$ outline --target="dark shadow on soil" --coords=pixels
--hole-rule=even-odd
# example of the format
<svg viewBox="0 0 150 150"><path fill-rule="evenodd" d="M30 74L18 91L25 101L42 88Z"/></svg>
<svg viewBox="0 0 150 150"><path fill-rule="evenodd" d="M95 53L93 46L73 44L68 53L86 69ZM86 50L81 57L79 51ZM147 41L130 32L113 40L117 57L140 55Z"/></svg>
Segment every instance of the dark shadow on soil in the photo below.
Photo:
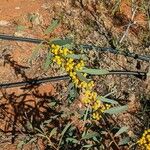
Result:
<svg viewBox="0 0 150 150"><path fill-rule="evenodd" d="M25 73L25 69L28 69L30 67L27 67L20 65L14 60L13 59L10 54L6 54L4 57L4 67L5 65L5 64L9 64L13 69L16 75L16 76L21 75L21 77L25 80L29 79L28 78Z"/></svg>
<svg viewBox="0 0 150 150"><path fill-rule="evenodd" d="M50 126L53 128L54 127L59 127L60 125L60 120L59 116L61 115L61 111L60 113L59 110L55 110L62 104L60 102L53 97L52 90L52 85L50 85L46 87L42 85L38 85L34 86L30 85L22 88L15 87L17 88L1 89L0 91L1 95L0 102L0 131L6 134L11 134L12 139L11 141L13 144L16 138L19 133L29 134L35 134L35 128L39 129L41 124L47 120L48 120L54 116L58 116L54 119L53 118ZM16 75L21 75L21 76L24 81L28 80L30 79L26 76L25 69L29 68L20 65L15 61L13 59L10 55L6 55L4 58L5 63L9 64L13 69ZM50 106L50 105L53 101L57 107Z"/></svg>
<svg viewBox="0 0 150 150"><path fill-rule="evenodd" d="M2 93L3 97L1 97L0 112L1 116L0 119L1 124L5 125L0 130L4 132L5 133L11 133L12 135L12 143L13 143L18 132L20 132L34 134L34 128L40 128L41 123L42 123L47 120L48 120L53 116L58 116L62 114L56 110L55 110L52 108L50 108L49 103L55 101L55 98L51 96L44 93L44 95L39 94L39 93L34 91L26 93L26 92L19 94L19 95L14 92L12 93L11 94L3 90L2 89ZM52 126L59 126L59 122L56 118Z"/></svg>

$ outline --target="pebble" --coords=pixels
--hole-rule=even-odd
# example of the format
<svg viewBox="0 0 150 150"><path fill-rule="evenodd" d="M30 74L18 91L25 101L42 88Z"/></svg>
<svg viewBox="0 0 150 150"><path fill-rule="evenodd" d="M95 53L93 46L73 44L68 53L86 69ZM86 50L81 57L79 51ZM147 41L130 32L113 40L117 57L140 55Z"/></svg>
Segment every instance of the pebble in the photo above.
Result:
<svg viewBox="0 0 150 150"><path fill-rule="evenodd" d="M22 37L24 36L25 32L21 31L18 31L14 33L15 36Z"/></svg>
<svg viewBox="0 0 150 150"><path fill-rule="evenodd" d="M10 24L10 22L5 20L0 20L0 26L9 26Z"/></svg>
<svg viewBox="0 0 150 150"><path fill-rule="evenodd" d="M19 7L15 7L16 10L19 10L21 8Z"/></svg>

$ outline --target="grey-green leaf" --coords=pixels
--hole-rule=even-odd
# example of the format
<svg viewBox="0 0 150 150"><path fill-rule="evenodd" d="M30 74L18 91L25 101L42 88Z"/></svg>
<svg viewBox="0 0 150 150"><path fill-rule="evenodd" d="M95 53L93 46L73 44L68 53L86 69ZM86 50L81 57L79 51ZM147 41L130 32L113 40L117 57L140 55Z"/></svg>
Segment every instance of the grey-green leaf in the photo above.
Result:
<svg viewBox="0 0 150 150"><path fill-rule="evenodd" d="M40 44L36 46L33 50L33 52L30 59L29 58L29 62L30 64L32 60L35 60L35 57L36 59L39 53L39 50L43 47L43 43L40 43Z"/></svg>
<svg viewBox="0 0 150 150"><path fill-rule="evenodd" d="M23 31L27 28L25 26L19 25L16 27L17 32L18 31Z"/></svg>
<svg viewBox="0 0 150 150"><path fill-rule="evenodd" d="M100 96L98 96L98 99L100 99L100 101L112 104L118 104L118 102L114 100Z"/></svg>
<svg viewBox="0 0 150 150"><path fill-rule="evenodd" d="M52 55L49 51L46 57L46 60L44 64L44 70L47 70L50 65L52 62L51 57L52 59Z"/></svg>
<svg viewBox="0 0 150 150"><path fill-rule="evenodd" d="M83 54L69 54L64 57L70 58L77 59L87 60L87 57Z"/></svg>
<svg viewBox="0 0 150 150"><path fill-rule="evenodd" d="M57 102L52 102L48 103L49 108L50 107L52 107L56 106Z"/></svg>
<svg viewBox="0 0 150 150"><path fill-rule="evenodd" d="M69 43L71 44L66 44L63 46L64 48L73 49L74 45L73 43Z"/></svg>
<svg viewBox="0 0 150 150"><path fill-rule="evenodd" d="M49 44L53 44L62 46L67 45L72 43L72 39L54 39L50 41L49 40Z"/></svg>
<svg viewBox="0 0 150 150"><path fill-rule="evenodd" d="M82 73L78 72L76 72L78 77L80 80L81 81L89 82L90 80L83 76Z"/></svg>
<svg viewBox="0 0 150 150"><path fill-rule="evenodd" d="M40 130L41 129L36 128L34 128L35 130L42 134L44 133Z"/></svg>
<svg viewBox="0 0 150 150"><path fill-rule="evenodd" d="M109 74L109 71L105 69L95 69L83 68L84 69L79 71L85 73L86 73L94 75L105 75Z"/></svg>
<svg viewBox="0 0 150 150"><path fill-rule="evenodd" d="M38 133L38 134L35 135L37 136L45 138L48 138L43 134Z"/></svg>
<svg viewBox="0 0 150 150"><path fill-rule="evenodd" d="M39 16L36 14L28 14L28 20L31 22L35 21L35 19Z"/></svg>
<svg viewBox="0 0 150 150"><path fill-rule="evenodd" d="M72 124L73 123L68 123L63 130L61 134L63 136L68 129Z"/></svg>
<svg viewBox="0 0 150 150"><path fill-rule="evenodd" d="M88 145L84 145L83 148L89 148L93 146L94 145L90 144Z"/></svg>
<svg viewBox="0 0 150 150"><path fill-rule="evenodd" d="M17 149L22 149L24 144L26 144L24 141L20 141L17 146Z"/></svg>
<svg viewBox="0 0 150 150"><path fill-rule="evenodd" d="M73 83L71 82L68 87L68 95L69 93L70 97L74 97L72 98L76 97L76 90Z"/></svg>
<svg viewBox="0 0 150 150"><path fill-rule="evenodd" d="M86 121L87 120L89 111L89 107L87 107L86 110L83 120Z"/></svg>
<svg viewBox="0 0 150 150"><path fill-rule="evenodd" d="M66 140L71 142L74 143L78 143L79 141L77 139L73 138L67 138Z"/></svg>
<svg viewBox="0 0 150 150"><path fill-rule="evenodd" d="M81 138L85 140L90 139L96 136L98 136L100 135L96 132L90 132L92 133L87 133Z"/></svg>
<svg viewBox="0 0 150 150"><path fill-rule="evenodd" d="M127 131L129 127L125 126L124 126L120 128L118 132L114 135L116 137L123 133Z"/></svg>
<svg viewBox="0 0 150 150"><path fill-rule="evenodd" d="M114 107L104 111L104 113L112 114L116 114L124 112L128 109L128 105L124 105L126 106L120 106Z"/></svg>
<svg viewBox="0 0 150 150"><path fill-rule="evenodd" d="M45 30L44 34L48 34L54 31L59 24L59 21L57 20L52 20L51 26L50 24L46 30Z"/></svg>
<svg viewBox="0 0 150 150"><path fill-rule="evenodd" d="M51 137L57 133L57 127L56 127L52 129L50 133L49 137Z"/></svg>
<svg viewBox="0 0 150 150"><path fill-rule="evenodd" d="M121 139L118 144L119 146L128 144L130 142L130 138L128 137L124 137L126 138Z"/></svg>
<svg viewBox="0 0 150 150"><path fill-rule="evenodd" d="M51 119L47 120L46 121L45 119L44 124L48 124L53 120Z"/></svg>
<svg viewBox="0 0 150 150"><path fill-rule="evenodd" d="M59 147L62 141L63 137L65 133L69 128L72 124L72 121L71 123L69 122L65 127L62 132L61 135L61 137L59 141L58 147Z"/></svg>
<svg viewBox="0 0 150 150"><path fill-rule="evenodd" d="M28 143L32 143L36 141L37 139L37 137L35 137L31 139Z"/></svg>

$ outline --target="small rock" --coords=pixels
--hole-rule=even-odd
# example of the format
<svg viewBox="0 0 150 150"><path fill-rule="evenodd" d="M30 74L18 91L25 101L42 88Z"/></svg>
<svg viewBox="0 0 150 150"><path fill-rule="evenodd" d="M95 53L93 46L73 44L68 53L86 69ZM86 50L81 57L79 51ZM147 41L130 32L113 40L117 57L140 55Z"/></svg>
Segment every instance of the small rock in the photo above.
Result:
<svg viewBox="0 0 150 150"><path fill-rule="evenodd" d="M19 7L15 7L16 10L19 10L21 8Z"/></svg>
<svg viewBox="0 0 150 150"><path fill-rule="evenodd" d="M99 39L99 33L96 31L95 30L93 34L92 32L94 38Z"/></svg>
<svg viewBox="0 0 150 150"><path fill-rule="evenodd" d="M25 34L25 32L21 31L17 31L17 33L16 31L14 35L19 37L23 37Z"/></svg>
<svg viewBox="0 0 150 150"><path fill-rule="evenodd" d="M41 6L41 7L45 9L49 9L50 8L49 4L45 3Z"/></svg>
<svg viewBox="0 0 150 150"><path fill-rule="evenodd" d="M9 26L10 24L10 22L5 20L0 20L0 26Z"/></svg>

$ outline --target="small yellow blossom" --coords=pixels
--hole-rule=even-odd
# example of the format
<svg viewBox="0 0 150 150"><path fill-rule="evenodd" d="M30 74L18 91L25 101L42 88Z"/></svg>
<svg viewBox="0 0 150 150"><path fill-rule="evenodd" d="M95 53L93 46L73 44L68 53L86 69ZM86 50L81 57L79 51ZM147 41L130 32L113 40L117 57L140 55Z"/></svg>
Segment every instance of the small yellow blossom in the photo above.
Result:
<svg viewBox="0 0 150 150"><path fill-rule="evenodd" d="M96 100L93 105L93 107L92 105L93 110L98 110L99 109L101 105L99 100Z"/></svg>
<svg viewBox="0 0 150 150"><path fill-rule="evenodd" d="M99 112L94 112L92 116L94 118L92 119L99 120L101 119L101 114L100 116Z"/></svg>
<svg viewBox="0 0 150 150"><path fill-rule="evenodd" d="M140 147L144 150L150 150L150 129L146 129L148 130L145 130L142 136L137 142Z"/></svg>
<svg viewBox="0 0 150 150"><path fill-rule="evenodd" d="M90 81L87 86L90 90L91 89L94 87L94 81Z"/></svg>

